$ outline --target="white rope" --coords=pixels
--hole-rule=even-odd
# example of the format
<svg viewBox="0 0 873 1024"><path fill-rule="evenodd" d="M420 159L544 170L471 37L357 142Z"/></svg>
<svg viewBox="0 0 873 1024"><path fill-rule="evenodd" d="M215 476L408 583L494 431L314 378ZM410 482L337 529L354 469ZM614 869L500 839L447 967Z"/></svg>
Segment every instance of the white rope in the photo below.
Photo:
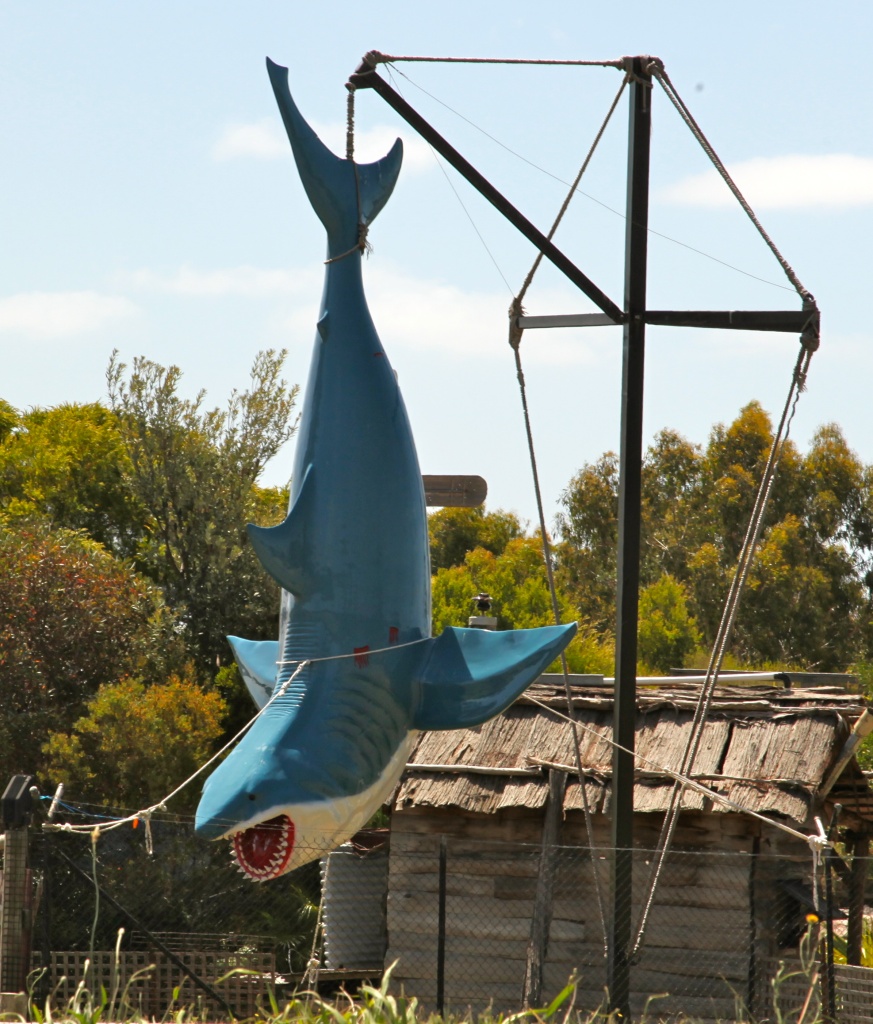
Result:
<svg viewBox="0 0 873 1024"><path fill-rule="evenodd" d="M803 833L783 823L744 806L718 792L631 750L620 744L612 738L605 737L601 732L563 714L555 708L526 694L527 701L540 707L559 718L586 732L590 733L614 748L632 756L670 778L681 785L696 791L732 810L746 814L776 828L814 848L822 849L831 845L820 829L818 834L814 835ZM597 775L592 769L586 769L586 774Z"/></svg>
<svg viewBox="0 0 873 1024"><path fill-rule="evenodd" d="M618 90L578 172L547 235L548 241L552 240L570 204L602 138L626 86L630 76L626 73ZM523 301L543 258L543 251L539 250L521 288L510 307L510 343L514 349L519 343L513 340L516 331L519 342L521 337L521 331L516 324L517 317L523 314Z"/></svg>
<svg viewBox="0 0 873 1024"><path fill-rule="evenodd" d="M818 880L822 862L822 847L826 848L828 844L825 830L821 818L817 817L814 819L817 826L819 835L825 844L817 843L814 845L810 842L813 857L812 880L813 903L815 912L817 916L821 917L819 886Z"/></svg>
<svg viewBox="0 0 873 1024"><path fill-rule="evenodd" d="M167 803L238 742L273 702L283 696L307 666L314 663L381 654L423 643L431 639L426 637L412 641L372 650L290 661L278 661L277 666L297 665L296 669L282 685L275 689L269 700L235 736L184 781L159 802L121 818L95 825L44 822L43 829L85 834L109 832L126 824L144 822L147 851L151 854L153 850L151 830L151 818L154 813L166 810Z"/></svg>
<svg viewBox="0 0 873 1024"><path fill-rule="evenodd" d="M353 658L357 658L385 653L428 642L433 637L425 637L403 643L393 644L385 647L335 655L302 659L280 660L275 663L279 666L299 664L303 660L313 664L323 662Z"/></svg>
<svg viewBox="0 0 873 1024"><path fill-rule="evenodd" d="M555 624L560 624L560 618L552 555L546 525L531 423L526 393L526 384L520 354L520 347L523 331L518 325L518 319L523 313L523 301L543 258L542 249L537 254L520 290L509 307L509 344L513 350L529 453L530 464L540 527L542 548ZM578 734L574 728L573 735L574 753L580 782L583 810L592 865L594 886L601 925L604 955L608 955L608 931L604 901L600 883L593 831L593 823L583 776L583 769ZM549 242L553 238L602 138L629 79L626 73L621 84L547 235ZM572 701L566 652L562 649L560 657L568 713L572 716Z"/></svg>
<svg viewBox="0 0 873 1024"><path fill-rule="evenodd" d="M310 662L306 660L301 662L296 670L282 686L258 712L235 736L185 780L158 803L119 819L104 823L79 825L68 823L56 823L47 822L43 824L43 829L77 833L98 834L114 830L128 823L143 821L146 826L147 846L151 847L150 820L153 813L166 810L166 804L186 787L207 768L217 760L243 736L274 701L284 695L290 685Z"/></svg>
<svg viewBox="0 0 873 1024"><path fill-rule="evenodd" d="M304 973L302 981L307 984L307 990L317 994L317 989L321 964L319 956L319 943L324 924L324 917L325 901L330 865L330 855L325 857L324 877L321 886L321 891L309 960Z"/></svg>
<svg viewBox="0 0 873 1024"><path fill-rule="evenodd" d="M95 938L99 918L100 902L100 888L98 883L97 870L97 843L100 834L99 829L93 828L90 835L91 841L91 857L92 877L95 893L95 903L89 945L89 958L92 965L94 964Z"/></svg>
<svg viewBox="0 0 873 1024"><path fill-rule="evenodd" d="M761 237L779 263L787 277L803 300L811 309L815 309L815 301L811 293L804 286L791 266L782 254L757 217L686 105L679 95L660 61L652 61L647 70L659 80L667 96L710 160L759 233Z"/></svg>
<svg viewBox="0 0 873 1024"><path fill-rule="evenodd" d="M710 657L706 677L698 699L680 768L683 778L691 775L702 738L704 728L738 610L747 575L755 556L778 464L790 433L790 427L799 397L804 388L813 349L802 344L793 371L789 390L761 479L733 578L725 602L721 619ZM636 955L642 944L656 892L681 811L682 791L678 786L673 789L658 841L658 857L651 876L649 891L642 910L631 955Z"/></svg>

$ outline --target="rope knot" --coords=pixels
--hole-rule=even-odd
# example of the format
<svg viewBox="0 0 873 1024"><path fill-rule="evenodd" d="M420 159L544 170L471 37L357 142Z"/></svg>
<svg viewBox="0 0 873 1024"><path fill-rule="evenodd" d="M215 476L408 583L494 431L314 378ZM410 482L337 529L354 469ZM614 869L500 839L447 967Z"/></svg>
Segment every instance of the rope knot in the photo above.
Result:
<svg viewBox="0 0 873 1024"><path fill-rule="evenodd" d="M816 352L820 345L820 314L813 300L809 305L804 301L804 308L811 308L811 316L804 327L800 337L800 343L807 352L811 353Z"/></svg>
<svg viewBox="0 0 873 1024"><path fill-rule="evenodd" d="M360 222L358 228L358 239L355 245L344 252L333 257L329 258L324 261L325 266L336 263L357 252L367 256L373 251L372 245L368 240L368 232L369 228L367 224Z"/></svg>
<svg viewBox="0 0 873 1024"><path fill-rule="evenodd" d="M523 330L518 324L518 318L524 315L524 309L519 297L514 297L508 309L509 321L509 336L508 340L511 347L517 352L521 342L523 334Z"/></svg>
<svg viewBox="0 0 873 1024"><path fill-rule="evenodd" d="M630 56L624 56L621 60L621 68L625 71L626 81L632 81L649 88L652 88L653 84L650 78L643 78L634 71L634 62L637 58ZM640 59L647 62L643 64L644 73L649 74L656 68L660 71L663 71L663 64L656 58L642 58Z"/></svg>

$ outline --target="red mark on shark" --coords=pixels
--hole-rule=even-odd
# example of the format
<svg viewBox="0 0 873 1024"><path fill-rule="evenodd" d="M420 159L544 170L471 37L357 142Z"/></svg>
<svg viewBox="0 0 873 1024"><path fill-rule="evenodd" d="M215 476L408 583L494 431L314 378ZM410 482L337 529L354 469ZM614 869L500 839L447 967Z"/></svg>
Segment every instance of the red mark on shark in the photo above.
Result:
<svg viewBox="0 0 873 1024"><path fill-rule="evenodd" d="M352 648L355 656L355 663L357 667L362 668L367 666L369 662L367 653L370 649L369 645L365 645L365 646Z"/></svg>

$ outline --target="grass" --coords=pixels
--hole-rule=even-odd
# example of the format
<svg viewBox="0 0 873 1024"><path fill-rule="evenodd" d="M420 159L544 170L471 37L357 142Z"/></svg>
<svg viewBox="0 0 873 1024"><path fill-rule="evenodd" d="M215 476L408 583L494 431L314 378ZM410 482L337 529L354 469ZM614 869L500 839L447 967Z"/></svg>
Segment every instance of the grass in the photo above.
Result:
<svg viewBox="0 0 873 1024"><path fill-rule="evenodd" d="M253 1017L247 1019L247 1024L396 1024L458 1024L474 1019L470 1016L424 1014L417 998L389 992L392 967L385 972L379 987L363 986L355 998L343 992L335 1002L324 998L314 992L300 992L280 1007L272 990L268 994L268 1005ZM13 1014L0 1015L0 1020L23 1022L27 1018L37 1024L106 1024L123 1021L132 1024L144 1024L148 1020L130 998L131 984L149 975L150 967L135 972L121 990L115 985L109 994L102 985L97 993L87 988L87 966L85 976L63 1007L56 1011L52 1009L59 989L66 979L62 979L53 993L41 1004L31 998L28 1018ZM600 1013L581 1015L574 1012L576 981L572 979L559 995L545 1008L508 1014L476 1014L477 1024L570 1024L579 1020L610 1022L610 1015ZM205 1024L210 1015L190 1007L171 1008L164 1013L161 1024ZM31 986L32 990L43 972L35 972ZM121 938L120 933L115 952L117 961ZM230 974L252 972L236 970ZM178 988L174 994L174 1003L178 996Z"/></svg>
<svg viewBox="0 0 873 1024"><path fill-rule="evenodd" d="M244 1024L475 1024L622 1024L620 1014L611 1014L603 1008L593 1012L576 1009L576 980L574 976L547 1007L510 1013L449 1014L442 1017L424 1010L417 998L390 992L393 965L385 973L379 987L364 985L355 997L343 992L333 1001L310 991L299 992L281 1006L272 990L267 993L266 1004ZM28 1018L13 1014L0 1015L0 1020L23 1022L25 1018L38 1024L109 1024L116 1021L143 1024L149 1020L132 999L131 986L149 975L152 967L136 971L122 987L114 980L108 993L102 985L97 992L87 988L88 966L84 977L66 1002L56 1009L58 993L66 980L62 978L53 992L41 1003L32 994L43 972L36 972L31 979L31 998ZM772 1024L823 1024L818 990L819 966L817 959L819 928L817 922L811 923L800 945L800 963L793 968L782 964L772 981L772 1013L768 1015ZM161 1018L162 1024L205 1024L216 1017L203 1008L178 1005L179 989L175 990L171 1004ZM657 997L651 997L640 1019L641 1024L658 1024ZM113 978L117 979L123 928L116 942ZM693 1024L693 1018L670 1016L670 1024ZM739 1000L734 1020L748 1022ZM234 974L254 974L250 971L235 969L214 984L218 985Z"/></svg>

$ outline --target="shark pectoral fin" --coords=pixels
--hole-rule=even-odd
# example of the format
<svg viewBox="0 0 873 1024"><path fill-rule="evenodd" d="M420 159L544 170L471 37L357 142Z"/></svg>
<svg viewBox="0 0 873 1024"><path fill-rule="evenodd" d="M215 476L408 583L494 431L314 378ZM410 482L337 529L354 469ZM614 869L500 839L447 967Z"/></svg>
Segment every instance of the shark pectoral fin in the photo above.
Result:
<svg viewBox="0 0 873 1024"><path fill-rule="evenodd" d="M403 155L403 142L398 138L386 155L379 160L371 163L357 165L360 199L360 215L364 224L371 224L391 196L400 172Z"/></svg>
<svg viewBox="0 0 873 1024"><path fill-rule="evenodd" d="M311 509L314 498L314 469L311 463L305 471L303 481L294 503L284 521L275 527L260 527L249 523L247 528L250 540L263 567L280 586L291 593L299 596L305 584L302 571L307 546L306 523L311 520Z"/></svg>
<svg viewBox="0 0 873 1024"><path fill-rule="evenodd" d="M464 728L480 724L507 708L566 647L576 632L576 623L566 625L497 632L477 629L447 628L440 637L433 640L418 680L419 703L413 714L413 728L420 730Z"/></svg>
<svg viewBox="0 0 873 1024"><path fill-rule="evenodd" d="M246 686L258 709L263 708L271 697L277 675L277 663L279 655L279 645L277 641L253 641L231 636L227 638L233 650L234 656Z"/></svg>

